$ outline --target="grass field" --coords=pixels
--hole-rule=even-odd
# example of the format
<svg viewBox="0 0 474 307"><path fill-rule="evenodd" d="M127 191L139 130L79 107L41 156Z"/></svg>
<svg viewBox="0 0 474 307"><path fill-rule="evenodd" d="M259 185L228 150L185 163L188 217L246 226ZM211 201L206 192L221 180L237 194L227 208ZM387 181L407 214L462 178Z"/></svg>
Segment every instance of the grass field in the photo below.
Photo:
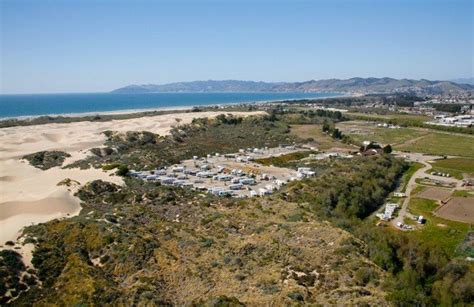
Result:
<svg viewBox="0 0 474 307"><path fill-rule="evenodd" d="M341 148L354 149L354 147L343 143L339 141L335 140L326 134L322 132L322 125L312 124L308 124L306 125L291 125L290 133L299 137L303 139L313 138L317 145L318 149L322 150L326 150L335 147Z"/></svg>
<svg viewBox="0 0 474 307"><path fill-rule="evenodd" d="M348 122L342 122L337 124L337 127L343 131L343 133L348 135L355 141L359 143L365 140L370 140L378 142L382 144L391 144L392 146L398 144L402 144L413 139L423 136L428 134L429 132L414 128L408 128L390 129L386 128L378 127L372 124L368 124L362 121L350 121ZM351 129L361 129L370 133L364 134L350 133Z"/></svg>
<svg viewBox="0 0 474 307"><path fill-rule="evenodd" d="M437 208L437 204L435 201L418 198L413 198L409 205L409 211L415 215L423 215L427 220L426 224L421 229L410 232L409 235L416 237L427 244L435 246L435 245L439 246L448 254L452 256L456 255L456 248L461 244L465 237L471 226L467 224L452 221L441 218L432 214L433 210Z"/></svg>
<svg viewBox="0 0 474 307"><path fill-rule="evenodd" d="M463 179L463 174L467 174L471 177L474 177L474 159L464 158L449 158L451 159L437 160L433 163L432 162L433 171L439 172L448 173L458 179Z"/></svg>
<svg viewBox="0 0 474 307"><path fill-rule="evenodd" d="M350 121L337 123L337 127L343 131L343 133L349 135L354 141L359 143L365 140L369 140L376 141L382 144L391 144L394 149L403 151L416 152L437 155L448 155L474 158L474 137L470 135L457 134L455 133L441 132L420 128L407 128L391 129L378 127L363 121ZM349 133L353 129L359 130L367 133L363 134L353 133Z"/></svg>
<svg viewBox="0 0 474 307"><path fill-rule="evenodd" d="M381 120L382 119L386 120L397 119L418 121L422 121L423 122L431 120L431 117L423 115L405 114L395 113L397 114L388 114L384 115L369 113L371 114L359 113L355 113L349 112L344 114L346 116L350 118L353 117L372 119L377 119Z"/></svg>
<svg viewBox="0 0 474 307"><path fill-rule="evenodd" d="M430 132L428 135L396 147L396 149L405 151L416 152L438 155L450 155L455 156L470 157L474 158L474 137L467 135L452 134L446 133Z"/></svg>
<svg viewBox="0 0 474 307"><path fill-rule="evenodd" d="M458 197L474 197L474 191L460 190L456 190L455 192L454 190L453 196Z"/></svg>

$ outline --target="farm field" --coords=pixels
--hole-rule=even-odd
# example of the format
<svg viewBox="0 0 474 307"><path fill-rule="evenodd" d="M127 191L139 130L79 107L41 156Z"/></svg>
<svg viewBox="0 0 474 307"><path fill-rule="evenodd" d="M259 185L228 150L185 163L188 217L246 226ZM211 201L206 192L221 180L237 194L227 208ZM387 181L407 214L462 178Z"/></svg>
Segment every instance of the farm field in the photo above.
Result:
<svg viewBox="0 0 474 307"><path fill-rule="evenodd" d="M452 193L450 190L436 187L424 187L422 191L417 193L415 197L421 198L440 201L445 199L449 197Z"/></svg>
<svg viewBox="0 0 474 307"><path fill-rule="evenodd" d="M436 211L436 215L448 219L468 223L474 223L474 197L453 197L447 204L443 206L438 210Z"/></svg>
<svg viewBox="0 0 474 307"><path fill-rule="evenodd" d="M463 179L463 174L465 174L469 177L474 177L474 159L464 158L450 158L442 160L437 160L431 163L433 167L433 171L446 173L450 173L453 176L458 179Z"/></svg>
<svg viewBox="0 0 474 307"><path fill-rule="evenodd" d="M413 198L410 203L408 208L411 213L415 215L423 215L427 220L426 224L421 229L408 233L409 236L412 236L417 238L429 245L441 247L446 253L452 256L457 255L457 247L462 243L471 227L469 224L448 220L433 214L433 212L438 206L437 201L419 198ZM467 255L473 257L474 255Z"/></svg>

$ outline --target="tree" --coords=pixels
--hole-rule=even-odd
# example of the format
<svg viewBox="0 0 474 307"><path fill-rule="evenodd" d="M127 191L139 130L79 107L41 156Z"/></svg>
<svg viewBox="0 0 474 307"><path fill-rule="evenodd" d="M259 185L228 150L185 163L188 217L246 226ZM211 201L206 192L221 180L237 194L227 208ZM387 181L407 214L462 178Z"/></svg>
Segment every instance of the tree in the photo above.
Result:
<svg viewBox="0 0 474 307"><path fill-rule="evenodd" d="M326 119L324 119L322 128L323 132L329 132L331 128L330 124L329 123Z"/></svg>
<svg viewBox="0 0 474 307"><path fill-rule="evenodd" d="M118 168L117 172L115 173L119 176L126 176L128 174L129 170L127 166L125 165L120 165Z"/></svg>

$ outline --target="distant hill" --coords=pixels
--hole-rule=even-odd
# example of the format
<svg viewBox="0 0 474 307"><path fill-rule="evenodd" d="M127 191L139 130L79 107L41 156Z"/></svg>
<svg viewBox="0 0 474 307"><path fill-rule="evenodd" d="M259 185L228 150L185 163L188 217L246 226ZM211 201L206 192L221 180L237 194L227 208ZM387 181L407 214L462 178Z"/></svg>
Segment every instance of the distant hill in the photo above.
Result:
<svg viewBox="0 0 474 307"><path fill-rule="evenodd" d="M459 79L455 79L449 80L452 82L459 84L467 84L474 85L474 78L457 78Z"/></svg>
<svg viewBox="0 0 474 307"><path fill-rule="evenodd" d="M474 86L467 84L460 84L449 81L438 81L384 78L353 78L344 80L338 79L313 80L302 82L280 82L276 83L268 82L243 81L235 80L213 80L203 81L181 82L157 85L153 84L139 85L131 85L111 91L114 93L145 93L168 92L338 92L368 94L371 93L408 93L420 95L446 95L451 94L456 95L463 94L474 93Z"/></svg>

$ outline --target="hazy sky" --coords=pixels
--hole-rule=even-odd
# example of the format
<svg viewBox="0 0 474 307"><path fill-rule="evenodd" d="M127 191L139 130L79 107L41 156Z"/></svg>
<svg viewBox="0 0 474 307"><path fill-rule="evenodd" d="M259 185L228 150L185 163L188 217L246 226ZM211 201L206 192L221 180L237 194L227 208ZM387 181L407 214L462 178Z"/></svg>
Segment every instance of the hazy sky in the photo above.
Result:
<svg viewBox="0 0 474 307"><path fill-rule="evenodd" d="M277 81L298 81L323 78L378 77L445 79L473 76L474 49L473 20L473 0L397 0L267 1L263 0L243 1L224 0L220 1L147 1L143 0L117 1L91 1L1 0L1 93L89 92L106 91L130 84L155 83L215 79L231 79Z"/></svg>

